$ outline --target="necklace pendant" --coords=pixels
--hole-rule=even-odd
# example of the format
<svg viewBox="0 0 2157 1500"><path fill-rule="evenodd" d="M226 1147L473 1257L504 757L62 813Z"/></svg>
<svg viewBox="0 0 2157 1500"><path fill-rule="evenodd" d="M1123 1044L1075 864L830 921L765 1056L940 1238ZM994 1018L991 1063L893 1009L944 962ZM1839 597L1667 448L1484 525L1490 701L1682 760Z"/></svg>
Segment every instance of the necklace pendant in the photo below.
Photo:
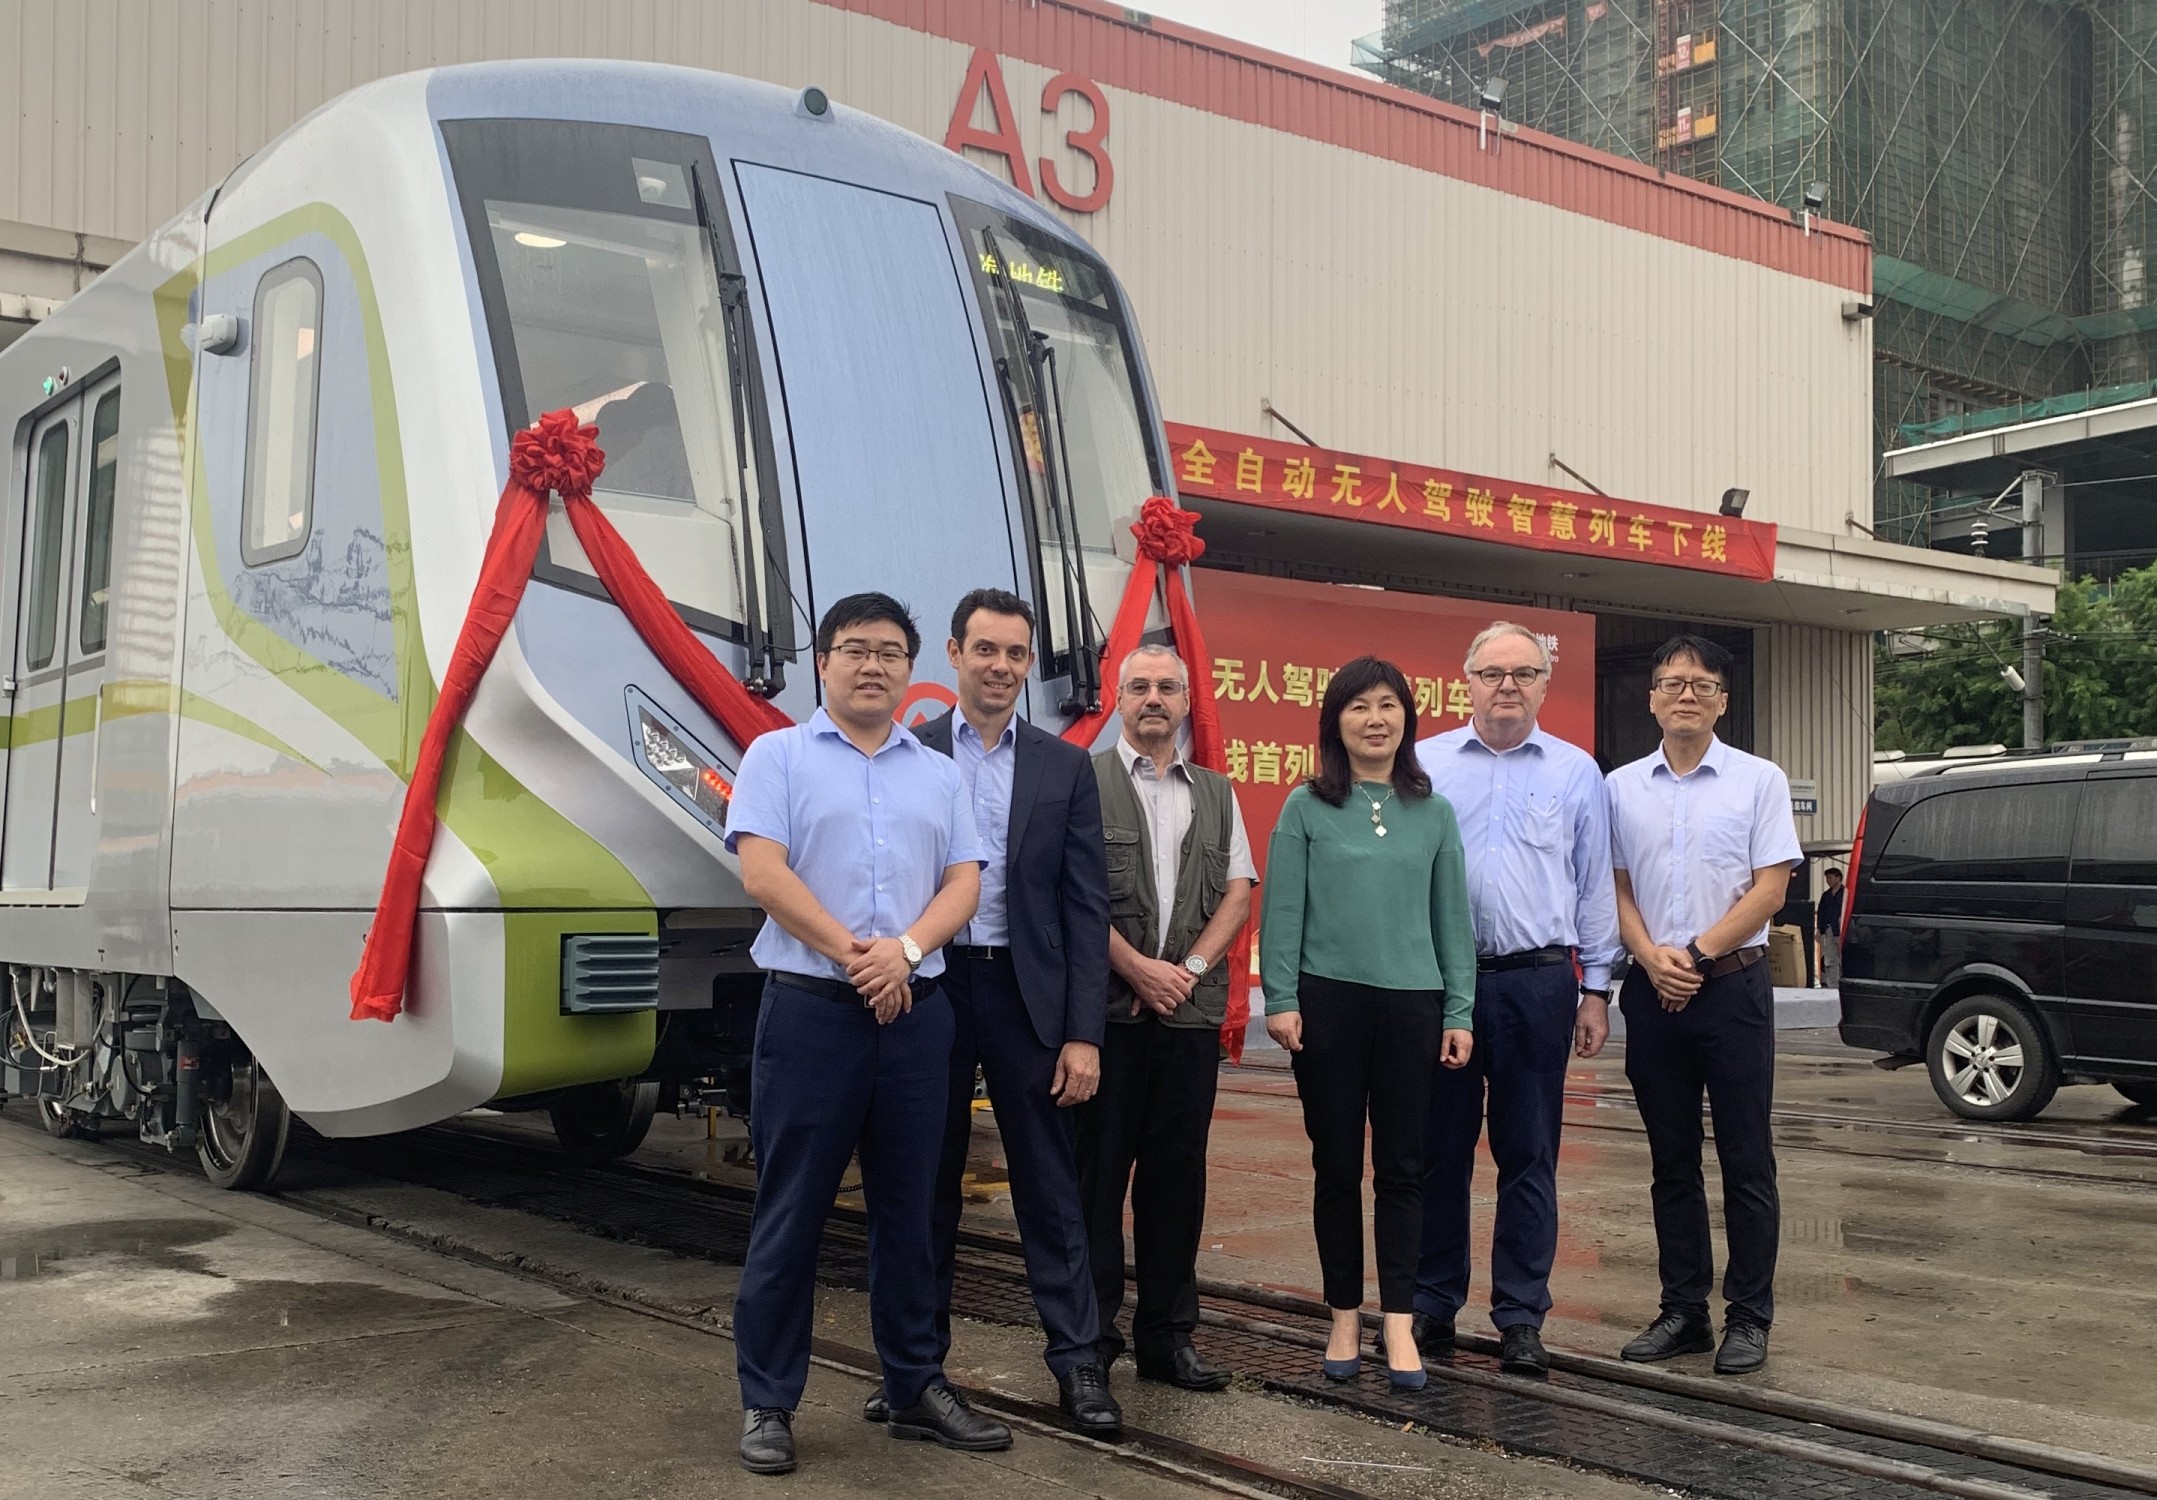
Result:
<svg viewBox="0 0 2157 1500"><path fill-rule="evenodd" d="M1386 836L1387 830L1382 823L1374 823L1374 831L1376 835L1382 838Z"/></svg>

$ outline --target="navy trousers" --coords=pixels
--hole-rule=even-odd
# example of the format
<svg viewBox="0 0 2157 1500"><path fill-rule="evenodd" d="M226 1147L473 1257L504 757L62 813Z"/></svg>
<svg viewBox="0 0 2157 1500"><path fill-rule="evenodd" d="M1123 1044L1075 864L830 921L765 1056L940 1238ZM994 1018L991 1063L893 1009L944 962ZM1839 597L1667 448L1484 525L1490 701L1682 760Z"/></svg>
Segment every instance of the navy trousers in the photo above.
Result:
<svg viewBox="0 0 2157 1500"><path fill-rule="evenodd" d="M1475 1013L1475 1046L1467 1068L1435 1070L1424 1151L1423 1226L1414 1308L1451 1322L1467 1299L1470 1281L1470 1203L1476 1148L1487 1112L1491 1153L1499 1171L1492 1251L1491 1319L1495 1327L1541 1327L1551 1304L1548 1287L1558 1236L1556 1184L1564 1080L1579 996L1578 983L1570 963L1478 974Z"/></svg>
<svg viewBox="0 0 2157 1500"><path fill-rule="evenodd" d="M1030 1292L1047 1339L1046 1364L1059 1376L1096 1358L1097 1322L1096 1296L1090 1275L1076 1152L1076 1110L1060 1106L1050 1091L1060 1050L1038 1040L1007 953L989 960L950 955L942 989L952 1008L954 1028L942 1155L935 1196L935 1249L937 1262L939 1362L948 1354L956 1242L963 1206L963 1182L972 1132L972 1088L977 1064L984 1076L1003 1148Z"/></svg>
<svg viewBox="0 0 2157 1500"><path fill-rule="evenodd" d="M1729 1320L1771 1326L1780 1214L1770 1119L1774 1073L1773 999L1766 961L1706 982L1681 1012L1663 1011L1645 972L1635 966L1620 993L1626 1025L1626 1070L1650 1143L1662 1311L1705 1317L1713 1281L1713 1251L1702 1167L1702 1091L1709 1102L1722 1181L1728 1259L1723 1286Z"/></svg>
<svg viewBox="0 0 2157 1500"><path fill-rule="evenodd" d="M734 1320L739 1382L744 1408L796 1409L804 1390L810 1358L817 1253L824 1225L850 1157L859 1152L867 1219L872 1333L891 1406L905 1409L941 1377L931 1225L938 1142L944 1119L953 1028L950 1004L937 990L916 998L911 1010L883 1027L859 1000L835 1000L801 991L775 978L766 983L753 1057L751 1137L758 1165L758 1190Z"/></svg>

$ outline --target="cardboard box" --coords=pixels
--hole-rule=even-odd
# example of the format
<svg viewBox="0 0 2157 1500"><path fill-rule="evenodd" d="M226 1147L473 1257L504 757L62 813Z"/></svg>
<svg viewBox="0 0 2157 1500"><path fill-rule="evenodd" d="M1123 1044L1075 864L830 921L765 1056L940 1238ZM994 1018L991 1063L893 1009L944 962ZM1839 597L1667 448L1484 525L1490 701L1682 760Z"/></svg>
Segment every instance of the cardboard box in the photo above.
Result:
<svg viewBox="0 0 2157 1500"><path fill-rule="evenodd" d="M1771 984L1776 987L1801 988L1804 984L1804 955L1802 934L1795 925L1779 925L1770 928L1767 959Z"/></svg>

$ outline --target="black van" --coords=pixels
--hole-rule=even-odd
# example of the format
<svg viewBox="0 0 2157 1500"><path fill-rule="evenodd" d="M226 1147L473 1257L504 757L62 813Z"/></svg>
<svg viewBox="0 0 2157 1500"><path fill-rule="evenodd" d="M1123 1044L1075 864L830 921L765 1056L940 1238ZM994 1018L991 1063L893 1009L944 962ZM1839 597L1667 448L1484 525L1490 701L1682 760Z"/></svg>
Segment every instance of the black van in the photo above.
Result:
<svg viewBox="0 0 2157 1500"><path fill-rule="evenodd" d="M1925 1063L1939 1098L1955 1113L1975 1120L2025 1119L2043 1110L2061 1083L2107 1082L2136 1104L2157 1105L2157 740L1943 768L1875 788L1859 827L1842 938L1841 1039L1848 1045Z"/></svg>

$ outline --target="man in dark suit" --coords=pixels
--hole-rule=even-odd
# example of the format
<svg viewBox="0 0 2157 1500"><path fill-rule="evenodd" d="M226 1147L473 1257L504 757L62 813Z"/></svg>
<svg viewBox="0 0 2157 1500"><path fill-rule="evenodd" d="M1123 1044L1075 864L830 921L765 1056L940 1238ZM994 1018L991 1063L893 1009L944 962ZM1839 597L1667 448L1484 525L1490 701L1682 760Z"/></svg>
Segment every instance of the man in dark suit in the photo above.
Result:
<svg viewBox="0 0 2157 1500"><path fill-rule="evenodd" d="M948 650L958 680L958 709L916 731L922 745L953 757L962 775L986 856L978 911L947 947L944 987L956 1019L948 1109L933 1221L939 1282L939 1331L947 1354L954 1262L972 1120L972 1087L977 1065L984 1074L1005 1157L1029 1286L1049 1345L1044 1358L1059 1382L1061 1407L1087 1433L1115 1433L1122 1419L1096 1348L1099 1331L1076 1156L1075 1106L1093 1097L1099 1082L1109 969L1108 885L1098 786L1086 752L1016 717L1033 658L1034 612L1010 592L980 588L956 607ZM882 1393L870 1397L864 1416L882 1420Z"/></svg>

